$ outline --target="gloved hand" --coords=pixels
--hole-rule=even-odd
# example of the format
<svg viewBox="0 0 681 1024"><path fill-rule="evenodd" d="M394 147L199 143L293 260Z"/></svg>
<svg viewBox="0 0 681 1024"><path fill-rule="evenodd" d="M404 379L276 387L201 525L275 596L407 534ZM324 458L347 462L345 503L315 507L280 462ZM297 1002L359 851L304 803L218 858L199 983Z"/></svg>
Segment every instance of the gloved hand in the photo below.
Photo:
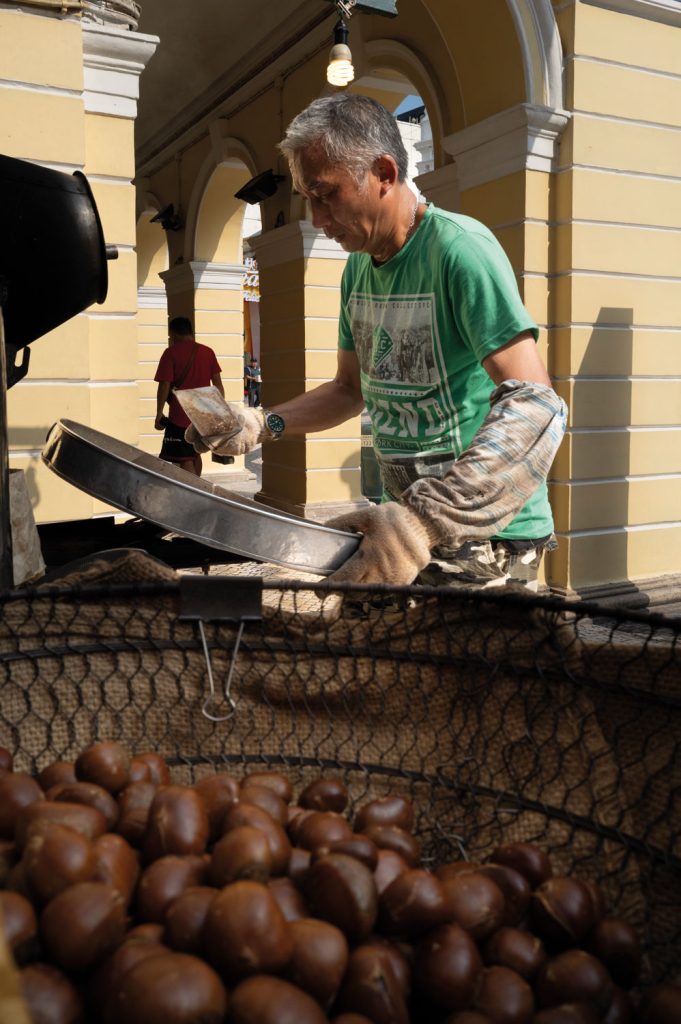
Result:
<svg viewBox="0 0 681 1024"><path fill-rule="evenodd" d="M192 445L196 451L202 453L210 450L221 455L242 455L249 452L270 435L264 424L264 415L262 409L248 408L241 409L236 405L228 403L231 415L216 423L210 435L200 435L193 423L188 426L184 435L186 441Z"/></svg>
<svg viewBox="0 0 681 1024"><path fill-rule="evenodd" d="M358 550L344 565L329 577L329 582L384 583L398 585L412 583L418 574L431 560L431 547L438 542L438 535L425 519L407 506L398 502L387 502L380 505L373 505L335 518L323 524L332 528L357 531L364 535Z"/></svg>

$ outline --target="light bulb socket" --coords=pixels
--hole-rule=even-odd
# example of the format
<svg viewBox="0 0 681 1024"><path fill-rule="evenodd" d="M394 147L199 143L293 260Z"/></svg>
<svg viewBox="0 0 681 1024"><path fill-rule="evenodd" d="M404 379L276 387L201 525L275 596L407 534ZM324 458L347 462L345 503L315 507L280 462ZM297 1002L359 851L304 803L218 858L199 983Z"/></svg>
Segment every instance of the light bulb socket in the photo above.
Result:
<svg viewBox="0 0 681 1024"><path fill-rule="evenodd" d="M334 86L344 86L354 79L354 69L352 63L352 55L348 45L349 31L341 18L334 28L334 43L329 55L329 64L327 70L327 81Z"/></svg>

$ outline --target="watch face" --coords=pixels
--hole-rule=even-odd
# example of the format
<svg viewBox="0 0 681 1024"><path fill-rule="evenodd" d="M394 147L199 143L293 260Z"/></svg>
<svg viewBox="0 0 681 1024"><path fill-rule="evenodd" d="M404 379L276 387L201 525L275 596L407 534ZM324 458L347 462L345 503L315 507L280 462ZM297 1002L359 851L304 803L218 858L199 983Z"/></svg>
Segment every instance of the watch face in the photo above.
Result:
<svg viewBox="0 0 681 1024"><path fill-rule="evenodd" d="M275 413L269 413L266 418L266 425L271 432L276 435L280 435L284 431L285 425L284 419L279 415Z"/></svg>

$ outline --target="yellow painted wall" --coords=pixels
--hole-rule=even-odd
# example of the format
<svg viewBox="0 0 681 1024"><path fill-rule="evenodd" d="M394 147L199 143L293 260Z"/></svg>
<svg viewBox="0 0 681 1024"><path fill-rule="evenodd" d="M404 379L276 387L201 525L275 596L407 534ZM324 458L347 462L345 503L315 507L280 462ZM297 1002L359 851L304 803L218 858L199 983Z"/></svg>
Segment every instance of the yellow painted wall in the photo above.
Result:
<svg viewBox="0 0 681 1024"><path fill-rule="evenodd" d="M554 466L552 494L561 548L550 560L551 575L577 590L681 571L681 465L678 444L681 434L681 301L680 297L681 227L681 87L678 80L680 29L584 3L560 9L558 17L566 59L567 105L575 110L562 141L553 191L552 290L554 366L559 390L570 403L570 431Z"/></svg>

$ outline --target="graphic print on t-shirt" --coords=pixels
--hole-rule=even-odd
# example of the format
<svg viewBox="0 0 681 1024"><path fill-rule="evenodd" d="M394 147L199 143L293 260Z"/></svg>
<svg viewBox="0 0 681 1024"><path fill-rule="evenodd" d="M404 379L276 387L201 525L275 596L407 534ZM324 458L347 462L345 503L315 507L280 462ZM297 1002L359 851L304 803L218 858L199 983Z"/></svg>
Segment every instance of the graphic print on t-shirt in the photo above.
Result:
<svg viewBox="0 0 681 1024"><path fill-rule="evenodd" d="M429 295L380 297L354 293L349 297L348 310L353 339L360 364L363 394L372 422L374 448L382 459L429 453L459 453L461 446L458 418L446 376L437 329L434 297Z"/></svg>

